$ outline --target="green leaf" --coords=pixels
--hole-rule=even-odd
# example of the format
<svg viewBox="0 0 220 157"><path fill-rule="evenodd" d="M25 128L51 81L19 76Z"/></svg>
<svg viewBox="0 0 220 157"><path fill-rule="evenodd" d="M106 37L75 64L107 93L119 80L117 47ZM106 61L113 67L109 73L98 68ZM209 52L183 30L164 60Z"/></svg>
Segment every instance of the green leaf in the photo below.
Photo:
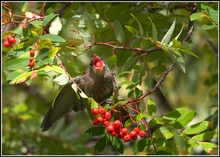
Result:
<svg viewBox="0 0 220 157"><path fill-rule="evenodd" d="M138 31L134 28L130 26L126 25L125 26L130 33L135 36L138 34Z"/></svg>
<svg viewBox="0 0 220 157"><path fill-rule="evenodd" d="M148 72L145 82L146 85L146 89L148 92L151 88L152 90L153 84L153 77L151 73L152 72Z"/></svg>
<svg viewBox="0 0 220 157"><path fill-rule="evenodd" d="M173 133L167 128L163 126L161 127L154 132L155 136L165 138L167 140L173 137Z"/></svg>
<svg viewBox="0 0 220 157"><path fill-rule="evenodd" d="M150 17L148 17L152 25L152 33L153 41L156 42L157 40L157 30L153 22Z"/></svg>
<svg viewBox="0 0 220 157"><path fill-rule="evenodd" d="M43 19L43 21L42 25L45 26L58 15L56 14L52 13L48 15Z"/></svg>
<svg viewBox="0 0 220 157"><path fill-rule="evenodd" d="M209 25L205 24L202 26L204 30L209 30L214 28L218 28L214 25Z"/></svg>
<svg viewBox="0 0 220 157"><path fill-rule="evenodd" d="M49 39L53 42L59 42L57 43L61 42L63 42L67 41L60 36L51 34L43 34L45 35L41 36L41 39Z"/></svg>
<svg viewBox="0 0 220 157"><path fill-rule="evenodd" d="M200 143L205 151L210 154L212 154L213 148L218 148L218 145L214 143L208 142L200 142Z"/></svg>
<svg viewBox="0 0 220 157"><path fill-rule="evenodd" d="M180 52L173 50L168 50L168 53L171 58L177 65L180 70L184 73L186 73L185 63L185 59L184 58L180 53Z"/></svg>
<svg viewBox="0 0 220 157"><path fill-rule="evenodd" d="M107 128L104 127L92 127L88 129L85 133L88 135L92 136L96 136L103 135L105 133L105 129Z"/></svg>
<svg viewBox="0 0 220 157"><path fill-rule="evenodd" d="M118 152L122 154L124 153L124 148L122 143L119 138L114 136L110 136L109 139L109 140L112 144L112 145L116 150Z"/></svg>
<svg viewBox="0 0 220 157"><path fill-rule="evenodd" d="M53 82L55 82L60 85L64 85L68 83L69 79L68 75L66 74L62 74L60 75L53 80Z"/></svg>
<svg viewBox="0 0 220 157"><path fill-rule="evenodd" d="M108 138L105 136L103 137L96 142L95 147L94 147L96 152L98 153L103 151L108 141Z"/></svg>
<svg viewBox="0 0 220 157"><path fill-rule="evenodd" d="M46 57L49 53L49 49L47 48L42 48L44 49L40 49L40 51L37 57L36 56L36 61L39 61ZM48 59L52 60L49 58L48 58Z"/></svg>
<svg viewBox="0 0 220 157"><path fill-rule="evenodd" d="M157 125L164 124L164 122L162 118L153 118L148 122L149 126L153 126Z"/></svg>
<svg viewBox="0 0 220 157"><path fill-rule="evenodd" d="M119 84L119 87L126 84L129 85L136 85L134 82L126 80L127 81L124 81Z"/></svg>
<svg viewBox="0 0 220 157"><path fill-rule="evenodd" d="M28 7L29 2L25 2L23 6L22 7L22 11L23 13L26 12L26 8Z"/></svg>
<svg viewBox="0 0 220 157"><path fill-rule="evenodd" d="M111 56L109 59L108 57L107 63L108 67L112 72L114 70L117 60L117 56L115 55Z"/></svg>
<svg viewBox="0 0 220 157"><path fill-rule="evenodd" d="M218 133L215 131L210 131L197 135L193 136L192 138L193 140L204 141L214 139L212 138L217 138L218 137Z"/></svg>
<svg viewBox="0 0 220 157"><path fill-rule="evenodd" d="M12 80L23 73L23 70L19 69L15 71L14 71L7 75L6 81Z"/></svg>
<svg viewBox="0 0 220 157"><path fill-rule="evenodd" d="M134 57L132 55L132 58L131 56L129 60L127 60L122 69L122 71L127 71L131 70L133 66L137 64L139 57L138 56Z"/></svg>
<svg viewBox="0 0 220 157"><path fill-rule="evenodd" d="M118 74L119 79L120 78L125 75L130 74L131 74L131 71L124 71Z"/></svg>
<svg viewBox="0 0 220 157"><path fill-rule="evenodd" d="M191 122L194 117L195 117L196 111L192 110L188 111L181 115L175 122L173 126L174 128L179 129L184 127L190 122Z"/></svg>
<svg viewBox="0 0 220 157"><path fill-rule="evenodd" d="M194 53L186 49L179 49L180 52L186 53L199 59L199 57Z"/></svg>
<svg viewBox="0 0 220 157"><path fill-rule="evenodd" d="M203 131L204 131L210 127L209 124L211 122L207 121L204 121L200 122L190 126L183 131L183 133L188 135L193 134L199 133Z"/></svg>
<svg viewBox="0 0 220 157"><path fill-rule="evenodd" d="M114 21L114 32L117 40L121 43L124 41L124 31L120 23L116 18Z"/></svg>
<svg viewBox="0 0 220 157"><path fill-rule="evenodd" d="M165 35L161 41L161 45L168 44L169 43L171 39L175 28L176 20L175 18L171 26L168 31Z"/></svg>
<svg viewBox="0 0 220 157"><path fill-rule="evenodd" d="M38 28L42 28L42 22L37 20L29 22L34 26Z"/></svg>
<svg viewBox="0 0 220 157"><path fill-rule="evenodd" d="M191 15L190 16L190 20L192 21L197 20L203 18L203 13L201 12L199 13L194 13Z"/></svg>
<svg viewBox="0 0 220 157"><path fill-rule="evenodd" d="M142 118L149 118L150 116L144 113L140 113L136 115L136 121L138 122L142 120Z"/></svg>
<svg viewBox="0 0 220 157"><path fill-rule="evenodd" d="M142 27L140 23L137 19L133 14L130 14L137 22L139 26L139 30L140 36L143 36L143 32L144 32Z"/></svg>
<svg viewBox="0 0 220 157"><path fill-rule="evenodd" d="M174 110L167 114L162 117L163 121L167 122L171 122L174 121L186 112L189 110L186 108L178 108Z"/></svg>
<svg viewBox="0 0 220 157"><path fill-rule="evenodd" d="M155 102L151 99L148 99L148 112L150 116L154 115L156 112L156 106Z"/></svg>
<svg viewBox="0 0 220 157"><path fill-rule="evenodd" d="M31 76L32 72L33 71L29 72L25 72L20 75L19 75L10 82L10 84L15 84L25 82L27 78Z"/></svg>
<svg viewBox="0 0 220 157"><path fill-rule="evenodd" d="M146 151L151 145L151 141L153 141L149 138L146 138L142 139L138 141L134 144L134 148L133 149L134 154L137 154L139 152Z"/></svg>
<svg viewBox="0 0 220 157"><path fill-rule="evenodd" d="M48 58L47 58L45 59L44 59L40 61L38 61L35 65L36 68L44 65L52 64L53 63L52 59Z"/></svg>
<svg viewBox="0 0 220 157"><path fill-rule="evenodd" d="M14 70L25 67L26 66L29 64L29 59L27 58L19 58L11 60L10 60L6 62L3 66L4 69L9 70Z"/></svg>
<svg viewBox="0 0 220 157"><path fill-rule="evenodd" d="M59 48L57 47L53 47L51 51L49 52L48 57L52 59L53 57L54 59L54 57L57 53L59 50Z"/></svg>
<svg viewBox="0 0 220 157"><path fill-rule="evenodd" d="M181 134L180 134L175 130L173 135L175 136L173 137L177 147L180 149L178 150L186 150L187 146L187 141L186 137Z"/></svg>

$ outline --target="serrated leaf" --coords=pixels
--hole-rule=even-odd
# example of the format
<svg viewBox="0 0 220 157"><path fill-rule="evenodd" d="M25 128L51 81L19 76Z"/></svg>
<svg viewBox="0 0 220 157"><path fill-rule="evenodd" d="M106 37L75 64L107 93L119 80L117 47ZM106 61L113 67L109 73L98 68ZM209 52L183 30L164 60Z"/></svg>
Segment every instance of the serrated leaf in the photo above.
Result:
<svg viewBox="0 0 220 157"><path fill-rule="evenodd" d="M114 31L116 39L121 43L124 41L124 31L120 23L116 18L114 21Z"/></svg>
<svg viewBox="0 0 220 157"><path fill-rule="evenodd" d="M52 14L47 15L43 20L43 21L42 25L45 26L58 15L56 14L50 13Z"/></svg>
<svg viewBox="0 0 220 157"><path fill-rule="evenodd" d="M130 26L126 25L125 26L130 33L135 36L138 34L138 31L134 28Z"/></svg>
<svg viewBox="0 0 220 157"><path fill-rule="evenodd" d="M94 148L95 148L96 152L98 153L103 151L108 141L107 137L105 136L103 137L97 141L97 142Z"/></svg>
<svg viewBox="0 0 220 157"><path fill-rule="evenodd" d="M155 102L151 99L148 99L148 112L150 116L154 115L156 112L156 106Z"/></svg>
<svg viewBox="0 0 220 157"><path fill-rule="evenodd" d="M40 51L36 58L36 61L39 61L46 57L49 53L51 51L47 48L44 48L40 49ZM48 58L46 58L50 60L52 59Z"/></svg>
<svg viewBox="0 0 220 157"><path fill-rule="evenodd" d="M192 110L186 112L178 118L175 122L173 126L174 128L179 129L184 127L190 122L191 122L194 117L195 117L196 111Z"/></svg>
<svg viewBox="0 0 220 157"><path fill-rule="evenodd" d="M134 154L137 154L139 152L146 151L151 145L151 140L149 138L145 138L143 139L142 139L138 141L134 144L134 146L133 150Z"/></svg>
<svg viewBox="0 0 220 157"><path fill-rule="evenodd" d="M148 17L152 25L152 37L154 42L158 41L157 40L157 30L153 22L150 17Z"/></svg>
<svg viewBox="0 0 220 157"><path fill-rule="evenodd" d="M88 131L87 129L85 133L88 135L93 136L97 136L102 135L106 132L104 132L106 128L104 127L92 127L88 129Z"/></svg>
<svg viewBox="0 0 220 157"><path fill-rule="evenodd" d="M6 62L3 66L4 69L9 70L14 70L25 67L26 66L29 64L29 59L27 58L19 58L11 60L10 60Z"/></svg>
<svg viewBox="0 0 220 157"><path fill-rule="evenodd" d="M161 45L168 44L170 41L172 37L175 27L176 22L176 18L175 18L171 26L168 31L165 35L161 41Z"/></svg>
<svg viewBox="0 0 220 157"><path fill-rule="evenodd" d="M41 36L41 39L49 39L53 42L59 42L57 43L61 42L65 42L66 40L60 36L52 34L45 34Z"/></svg>
<svg viewBox="0 0 220 157"><path fill-rule="evenodd" d="M218 137L218 135L216 131L209 131L198 135L196 135L191 138L194 140L203 141L210 140L214 138Z"/></svg>
<svg viewBox="0 0 220 157"><path fill-rule="evenodd" d="M35 65L36 68L44 65L52 64L52 62L53 62L51 58L45 58L45 59L38 61Z"/></svg>

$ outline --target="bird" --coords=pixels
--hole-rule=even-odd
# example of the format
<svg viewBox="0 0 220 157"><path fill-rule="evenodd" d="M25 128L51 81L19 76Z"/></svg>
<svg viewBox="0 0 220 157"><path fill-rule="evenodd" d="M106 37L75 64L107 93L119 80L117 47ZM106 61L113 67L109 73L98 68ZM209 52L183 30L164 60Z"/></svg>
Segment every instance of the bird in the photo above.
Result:
<svg viewBox="0 0 220 157"><path fill-rule="evenodd" d="M87 73L83 75L79 76L77 76L73 79L77 86L85 93L87 97L91 97L98 103L100 103L107 99L112 95L115 88L116 88L116 84L114 80L114 76L115 74L111 71L109 70L107 66L100 57L95 54L94 54L89 64L89 68ZM76 112L81 111L85 109L85 105L84 101L82 97L79 97L79 94L75 92L72 87L73 82L70 82L63 87L55 98L53 102L51 107L46 114L41 124L42 132L49 130L53 123L68 113L72 111L72 110Z"/></svg>

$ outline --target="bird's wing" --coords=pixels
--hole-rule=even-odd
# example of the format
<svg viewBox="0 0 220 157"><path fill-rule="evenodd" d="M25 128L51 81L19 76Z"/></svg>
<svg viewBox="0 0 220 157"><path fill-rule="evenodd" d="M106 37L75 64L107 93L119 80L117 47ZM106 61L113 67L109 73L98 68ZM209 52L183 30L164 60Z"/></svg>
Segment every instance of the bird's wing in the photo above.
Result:
<svg viewBox="0 0 220 157"><path fill-rule="evenodd" d="M51 127L54 122L66 114L73 110L77 112L78 111L84 110L85 108L84 102L82 97L81 97L71 88L72 83L68 83L70 84L65 85L58 94L54 101L52 106L47 113L41 125L42 131L46 131L47 130ZM79 79L81 78L77 77L77 82L81 80ZM81 84L80 86L82 87Z"/></svg>

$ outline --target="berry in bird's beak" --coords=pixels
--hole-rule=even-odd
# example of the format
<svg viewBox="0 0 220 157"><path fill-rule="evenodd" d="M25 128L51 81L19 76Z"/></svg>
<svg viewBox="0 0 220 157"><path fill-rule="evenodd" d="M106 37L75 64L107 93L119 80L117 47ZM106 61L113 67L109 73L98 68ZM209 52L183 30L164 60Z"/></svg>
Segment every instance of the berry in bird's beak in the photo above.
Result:
<svg viewBox="0 0 220 157"><path fill-rule="evenodd" d="M101 69L99 70L103 69L104 65L104 63L98 56L94 54L93 61L93 66L97 69Z"/></svg>

